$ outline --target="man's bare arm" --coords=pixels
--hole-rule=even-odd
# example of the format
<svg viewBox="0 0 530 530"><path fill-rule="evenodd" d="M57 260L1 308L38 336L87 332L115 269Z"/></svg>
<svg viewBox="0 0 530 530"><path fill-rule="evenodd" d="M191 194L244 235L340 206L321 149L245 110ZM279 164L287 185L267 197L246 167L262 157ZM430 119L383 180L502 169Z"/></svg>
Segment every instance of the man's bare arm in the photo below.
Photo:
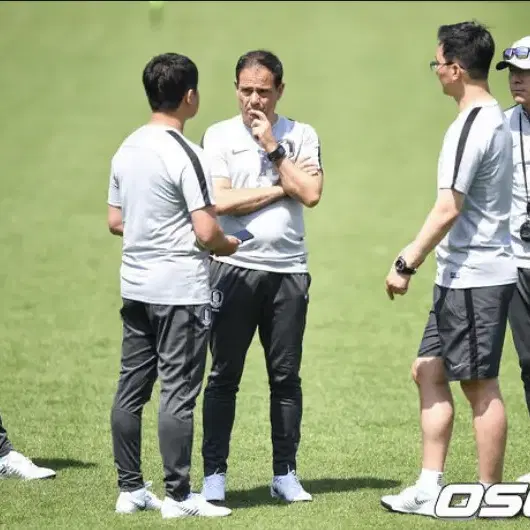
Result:
<svg viewBox="0 0 530 530"><path fill-rule="evenodd" d="M280 175L282 186L286 194L298 200L306 206L311 208L317 205L321 198L323 187L323 172L319 170L315 175L310 175L299 167L289 159L284 157L277 165Z"/></svg>
<svg viewBox="0 0 530 530"><path fill-rule="evenodd" d="M123 226L122 213L121 208L108 205L108 227L110 232L114 235L123 236Z"/></svg>
<svg viewBox="0 0 530 530"><path fill-rule="evenodd" d="M464 203L465 195L453 189L443 189L438 192L438 197L434 206L425 221L423 226L415 239L403 252L403 257L409 267L416 268L420 266L431 252L436 247L449 231L458 217Z"/></svg>
<svg viewBox="0 0 530 530"><path fill-rule="evenodd" d="M227 215L240 216L252 213L286 196L285 192L281 186L274 186L262 188L232 189L230 178L215 178L213 181L216 206L216 213L219 215Z"/></svg>
<svg viewBox="0 0 530 530"><path fill-rule="evenodd" d="M214 207L210 206L191 212L191 218L194 231L199 245L204 248L209 250L216 255L221 256L227 256L233 254L237 249L240 242L234 237L229 235L225 235L218 222L216 213Z"/></svg>

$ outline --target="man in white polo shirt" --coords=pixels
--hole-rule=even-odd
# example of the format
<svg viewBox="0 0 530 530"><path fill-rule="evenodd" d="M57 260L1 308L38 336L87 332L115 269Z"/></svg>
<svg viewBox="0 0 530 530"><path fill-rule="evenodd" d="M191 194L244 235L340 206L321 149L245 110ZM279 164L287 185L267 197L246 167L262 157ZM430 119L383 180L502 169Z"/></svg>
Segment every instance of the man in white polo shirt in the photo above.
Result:
<svg viewBox="0 0 530 530"><path fill-rule="evenodd" d="M502 480L507 428L504 406L497 380L507 324L508 310L515 287L517 272L511 248L510 221L512 174L512 141L509 128L499 105L489 92L488 75L494 52L494 41L487 29L473 21L439 27L436 60L431 63L446 94L454 98L460 112L447 131L438 162L438 198L415 240L404 249L392 267L386 281L387 292L392 300L395 294L405 295L412 275L436 247L437 270L432 307L412 374L419 390L423 449L422 470L417 482L396 495L386 495L380 501L390 511L435 516L435 504L442 486L446 457L452 433L454 410L449 382L458 381L471 406L478 457L479 479L485 488Z"/></svg>
<svg viewBox="0 0 530 530"><path fill-rule="evenodd" d="M273 453L272 496L291 502L311 500L311 495L303 489L296 474L296 457L300 439L302 408L301 380L299 376L311 278L308 270L304 223L304 207L314 207L320 200L323 184L319 139L313 127L277 114L275 108L284 90L282 62L270 51L256 50L244 54L236 63L235 83L241 114L208 127L203 139L204 150L211 160L217 212L224 230L232 234L246 229L254 237L244 242L233 256L213 258L211 268L213 321L211 337L212 367L204 394L203 424L204 496L210 500L224 500L229 443L235 416L236 398L248 349L257 328L265 354L270 390L270 413Z"/></svg>
<svg viewBox="0 0 530 530"><path fill-rule="evenodd" d="M496 66L497 70L509 69L509 86L516 105L507 110L505 114L509 122L513 140L513 192L511 226L513 248L517 259L518 273L518 281L516 290L510 306L509 319L514 343L518 354L527 406L530 413L530 194L530 36L526 36L513 43L511 47L503 50L503 59ZM530 472L517 480L530 483Z"/></svg>
<svg viewBox="0 0 530 530"><path fill-rule="evenodd" d="M203 381L211 316L209 274L209 253L228 255L237 250L239 240L224 234L217 222L208 165L199 146L192 143L183 134L185 123L197 114L199 103L197 66L187 57L169 52L155 57L146 66L143 73L143 84L152 112L150 121L136 130L123 141L112 159L108 199L108 223L112 233L123 237L121 279L123 335L120 376L111 414L112 439L120 492L116 504L117 513L133 513L139 510L160 509L164 518L177 518L187 516L226 516L231 510L210 504L199 495L191 494L190 484L194 407ZM163 502L146 489L141 470L141 422L143 407L150 400L153 386L158 377L160 381L158 431L166 494Z"/></svg>

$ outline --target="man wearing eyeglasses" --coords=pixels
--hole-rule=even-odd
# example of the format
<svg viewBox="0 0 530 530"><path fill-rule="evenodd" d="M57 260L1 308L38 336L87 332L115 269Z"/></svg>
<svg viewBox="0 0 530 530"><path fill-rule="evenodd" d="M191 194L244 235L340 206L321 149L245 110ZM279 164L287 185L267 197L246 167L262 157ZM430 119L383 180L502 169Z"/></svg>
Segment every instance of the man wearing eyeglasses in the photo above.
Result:
<svg viewBox="0 0 530 530"><path fill-rule="evenodd" d="M514 343L518 354L528 410L530 411L530 200L529 191L530 165L530 36L525 36L503 52L503 60L496 65L497 70L509 69L509 86L516 105L507 110L505 114L509 122L513 139L513 190L511 228L512 234L512 245L517 259L518 271L518 281L516 290L510 306L509 319ZM530 483L530 472L517 479L522 482Z"/></svg>
<svg viewBox="0 0 530 530"><path fill-rule="evenodd" d="M436 517L435 505L443 484L443 473L452 433L454 413L450 382L458 381L471 407L478 459L479 480L486 487L502 480L507 428L504 406L497 379L508 318L508 309L515 287L517 271L511 247L510 226L512 171L512 137L501 108L489 90L488 75L495 48L493 38L486 28L473 21L439 27L435 62L431 63L445 94L455 99L460 111L446 133L438 162L438 195L435 204L414 241L403 250L392 266L386 281L387 294L392 299L407 292L411 278L432 250L436 249L437 271L433 295L433 303L412 373L419 390L423 449L422 470L417 482L398 494L383 496L380 503L388 510Z"/></svg>

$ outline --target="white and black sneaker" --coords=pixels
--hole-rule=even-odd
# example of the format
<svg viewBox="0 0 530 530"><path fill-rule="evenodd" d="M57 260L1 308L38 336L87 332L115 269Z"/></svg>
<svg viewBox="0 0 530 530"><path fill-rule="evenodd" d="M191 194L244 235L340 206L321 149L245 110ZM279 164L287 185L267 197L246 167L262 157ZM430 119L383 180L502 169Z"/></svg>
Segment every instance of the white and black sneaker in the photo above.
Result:
<svg viewBox="0 0 530 530"><path fill-rule="evenodd" d="M56 472L51 469L37 466L28 458L16 451L12 450L6 455L0 458L0 479L15 478L25 480L47 479L56 477Z"/></svg>
<svg viewBox="0 0 530 530"><path fill-rule="evenodd" d="M406 488L397 495L389 495L381 497L381 503L383 507L390 511L408 514L414 514L435 517L435 505L441 490L440 485L430 491L421 488L416 484Z"/></svg>
<svg viewBox="0 0 530 530"><path fill-rule="evenodd" d="M215 473L205 477L203 483L203 487L201 493L204 498L208 501L225 501L226 489L226 473Z"/></svg>
<svg viewBox="0 0 530 530"><path fill-rule="evenodd" d="M271 496L274 498L280 499L287 502L297 502L312 501L312 497L302 486L295 472L296 471L291 471L285 475L278 475L274 476L270 490Z"/></svg>
<svg viewBox="0 0 530 530"><path fill-rule="evenodd" d="M162 506L162 501L154 494L148 490L152 484L151 482L146 482L144 487L131 492L120 492L116 504L115 509L116 513L125 514L131 514L138 511L149 510L160 510Z"/></svg>
<svg viewBox="0 0 530 530"><path fill-rule="evenodd" d="M231 514L231 510L225 507L217 506L208 502L202 495L191 493L184 501L178 501L166 496L163 502L161 510L162 517L166 519L172 518L189 517L223 517Z"/></svg>

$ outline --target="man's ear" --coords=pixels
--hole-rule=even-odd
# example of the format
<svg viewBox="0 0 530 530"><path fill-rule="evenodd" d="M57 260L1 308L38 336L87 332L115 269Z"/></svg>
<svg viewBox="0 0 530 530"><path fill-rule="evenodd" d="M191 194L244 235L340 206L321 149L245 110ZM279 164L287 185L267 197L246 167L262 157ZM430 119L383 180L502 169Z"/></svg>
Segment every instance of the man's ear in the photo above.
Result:
<svg viewBox="0 0 530 530"><path fill-rule="evenodd" d="M455 80L460 79L464 76L466 72L458 65L456 64L451 65L451 66L453 70L453 79Z"/></svg>
<svg viewBox="0 0 530 530"><path fill-rule="evenodd" d="M284 83L281 83L278 88L278 94L279 92L278 99L278 100L281 99L282 96L284 91L285 85Z"/></svg>
<svg viewBox="0 0 530 530"><path fill-rule="evenodd" d="M191 89L190 89L186 92L185 99L186 103L189 105L193 104L193 101L196 96L197 96L195 90Z"/></svg>

